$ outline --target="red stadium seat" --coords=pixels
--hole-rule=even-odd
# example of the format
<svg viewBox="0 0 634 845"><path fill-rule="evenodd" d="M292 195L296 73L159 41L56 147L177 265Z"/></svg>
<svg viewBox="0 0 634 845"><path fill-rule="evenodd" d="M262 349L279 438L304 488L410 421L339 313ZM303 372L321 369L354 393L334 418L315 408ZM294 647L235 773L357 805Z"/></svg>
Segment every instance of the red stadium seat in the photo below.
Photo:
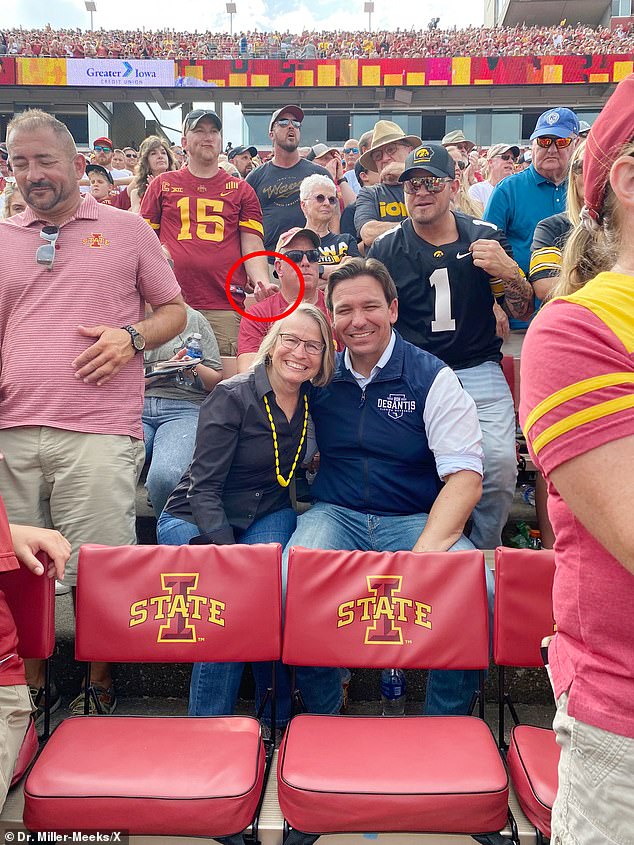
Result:
<svg viewBox="0 0 634 845"><path fill-rule="evenodd" d="M296 833L375 832L422 832L480 834L501 831L508 817L508 778L494 739L486 724L476 717L390 717L321 716L302 714L292 719L281 746L278 761L278 799L285 818ZM483 670L488 664L488 618L483 555L480 551L430 554L321 551L292 548L289 557L289 574L284 634L283 661L291 665L471 669Z"/></svg>
<svg viewBox="0 0 634 845"><path fill-rule="evenodd" d="M2 580L0 585L15 623L18 637L18 652L22 658L40 659L48 661L55 648L55 622L54 617L55 605L54 580L44 575L38 577L22 565L19 569L3 573ZM11 783L12 786L21 779L36 755L39 747L35 723L31 719L15 765ZM43 737L48 738L50 727L50 713L46 709ZM49 563L48 557L42 552L36 555L47 570ZM50 675L47 661L45 689L50 690ZM50 695L46 695L45 700L50 702Z"/></svg>
<svg viewBox="0 0 634 845"><path fill-rule="evenodd" d="M502 359L502 369L511 392L516 410L518 406L516 394L515 375L515 363L513 355L504 355Z"/></svg>
<svg viewBox="0 0 634 845"><path fill-rule="evenodd" d="M240 833L254 820L272 754L266 754L258 721L249 717L161 717L81 716L65 720L54 733L26 780L24 822L29 831L124 829L135 835L230 836ZM174 662L213 661L276 661L281 649L280 545L255 546L109 547L85 546L80 549L77 594L76 658L83 661Z"/></svg>
<svg viewBox="0 0 634 845"><path fill-rule="evenodd" d="M499 668L499 746L505 748L504 735L505 706L508 705L516 724L511 731L507 760L510 775L519 803L528 819L535 826L538 838L550 837L550 816L557 788L557 773L559 751L553 730L527 725L520 725L515 709L505 687L504 666L536 667L543 665L540 648L542 639L553 634L552 590L555 566L553 552L549 550L538 551L526 549L497 548L495 562L495 594L493 656Z"/></svg>

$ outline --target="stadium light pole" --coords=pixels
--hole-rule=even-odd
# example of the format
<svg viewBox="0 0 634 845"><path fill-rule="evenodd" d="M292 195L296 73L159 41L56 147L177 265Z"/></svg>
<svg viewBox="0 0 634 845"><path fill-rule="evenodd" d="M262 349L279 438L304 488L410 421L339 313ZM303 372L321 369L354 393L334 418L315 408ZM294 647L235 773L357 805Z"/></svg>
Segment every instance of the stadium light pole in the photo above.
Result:
<svg viewBox="0 0 634 845"><path fill-rule="evenodd" d="M97 11L96 4L95 0L85 0L85 5L86 11L90 12L90 26L91 32L94 31L93 24L93 13Z"/></svg>
<svg viewBox="0 0 634 845"><path fill-rule="evenodd" d="M233 36L233 16L237 11L237 4L234 2L226 2L226 11L229 15L230 19L230 35Z"/></svg>
<svg viewBox="0 0 634 845"><path fill-rule="evenodd" d="M364 12L368 14L368 31L372 32L371 31L372 27L371 26L371 16L375 9L375 5L374 2L364 2Z"/></svg>

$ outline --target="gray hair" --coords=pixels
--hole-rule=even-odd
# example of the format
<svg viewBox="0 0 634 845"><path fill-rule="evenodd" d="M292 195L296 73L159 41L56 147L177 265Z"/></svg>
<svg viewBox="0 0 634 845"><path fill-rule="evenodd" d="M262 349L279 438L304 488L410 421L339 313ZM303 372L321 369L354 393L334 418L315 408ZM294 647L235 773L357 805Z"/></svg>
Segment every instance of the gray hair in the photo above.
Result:
<svg viewBox="0 0 634 845"><path fill-rule="evenodd" d="M336 188L332 179L324 175L317 173L315 173L303 179L300 185L300 200L303 201L307 200L315 189L321 188L331 190Z"/></svg>

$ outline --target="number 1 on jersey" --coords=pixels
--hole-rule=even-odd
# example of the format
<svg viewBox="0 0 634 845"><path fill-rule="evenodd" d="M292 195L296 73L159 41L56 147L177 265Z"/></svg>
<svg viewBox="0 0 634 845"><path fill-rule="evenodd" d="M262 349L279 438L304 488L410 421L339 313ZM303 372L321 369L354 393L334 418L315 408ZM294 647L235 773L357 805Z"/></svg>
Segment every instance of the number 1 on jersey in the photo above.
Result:
<svg viewBox="0 0 634 845"><path fill-rule="evenodd" d="M451 318L451 294L450 283L447 268L438 268L430 276L430 285L435 288L435 317L431 323L431 332L455 331L456 327L455 319Z"/></svg>

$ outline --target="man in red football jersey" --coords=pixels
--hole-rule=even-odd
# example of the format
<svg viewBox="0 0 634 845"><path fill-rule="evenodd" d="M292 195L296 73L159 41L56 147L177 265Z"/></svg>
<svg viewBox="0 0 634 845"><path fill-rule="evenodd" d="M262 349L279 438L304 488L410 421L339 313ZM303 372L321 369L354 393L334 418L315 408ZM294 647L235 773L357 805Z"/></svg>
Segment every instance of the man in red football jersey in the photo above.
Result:
<svg viewBox="0 0 634 845"><path fill-rule="evenodd" d="M262 249L263 228L261 207L254 190L245 181L236 179L218 166L218 156L222 150L221 121L215 111L198 109L189 113L184 120L182 143L188 153L188 164L179 170L167 172L151 182L141 204L141 214L156 231L162 244L166 245L174 262L174 270L187 303L204 314L213 329L222 355L235 355L240 318L226 295L225 284L229 270L240 257ZM268 288L269 280L266 256L248 258L233 275L231 280L232 294L237 304L244 304L245 290L250 293L258 281Z"/></svg>

